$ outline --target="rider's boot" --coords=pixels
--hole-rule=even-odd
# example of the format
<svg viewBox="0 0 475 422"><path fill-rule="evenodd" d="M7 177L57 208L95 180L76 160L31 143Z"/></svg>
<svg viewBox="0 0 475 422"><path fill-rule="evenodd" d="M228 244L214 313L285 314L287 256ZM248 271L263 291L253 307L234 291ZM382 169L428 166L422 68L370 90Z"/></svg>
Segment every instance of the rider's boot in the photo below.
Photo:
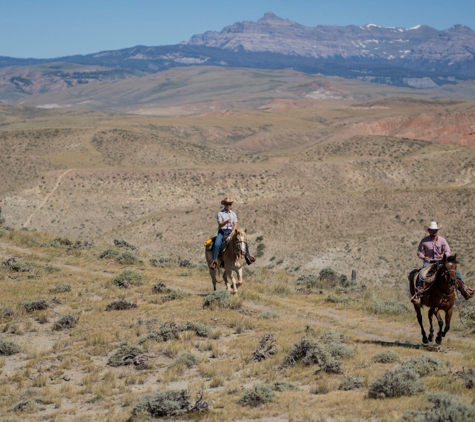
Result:
<svg viewBox="0 0 475 422"><path fill-rule="evenodd" d="M248 266L249 265L250 265L256 261L255 257L254 257L248 253L245 256L245 260Z"/></svg>
<svg viewBox="0 0 475 422"><path fill-rule="evenodd" d="M214 260L209 264L209 268L213 270L216 270L218 266L218 264L216 260Z"/></svg>
<svg viewBox="0 0 475 422"><path fill-rule="evenodd" d="M417 289L416 293L412 296L411 300L411 304L412 303L417 306L421 306L422 304L423 293L425 289L425 281L422 281L422 285L421 288L415 288Z"/></svg>
<svg viewBox="0 0 475 422"><path fill-rule="evenodd" d="M473 297L475 292L474 290L470 288L459 279L457 279L457 287L462 296L467 300Z"/></svg>

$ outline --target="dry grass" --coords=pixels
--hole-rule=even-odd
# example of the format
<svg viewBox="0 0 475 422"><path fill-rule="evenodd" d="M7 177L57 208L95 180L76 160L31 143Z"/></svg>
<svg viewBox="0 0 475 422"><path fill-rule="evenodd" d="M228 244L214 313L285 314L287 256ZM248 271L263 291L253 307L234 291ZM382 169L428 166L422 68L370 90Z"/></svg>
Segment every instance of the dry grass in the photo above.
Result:
<svg viewBox="0 0 475 422"><path fill-rule="evenodd" d="M9 376L0 379L1 400L0 412L13 418L18 414L10 410L26 397L42 397L42 403L32 400L21 414L22 420L35 420L38 414L73 421L80 417L85 420L126 420L141 396L166 389L186 388L193 396L203 389L205 399L213 403L203 418L210 421L275 417L314 420L309 408L318 409L320 418L344 420L398 420L406 410L423 408L421 397L384 400L362 400L367 393L369 384L399 363L386 364L372 362L372 356L387 350L387 346L362 341L374 340L419 342L419 331L414 315L374 313L374 301L383 294L388 300L409 302L398 285L383 288L374 283L365 290L356 288L338 292L339 296L352 299L343 306L325 301L326 295L298 293L295 288L296 276L284 271L278 273L262 270L245 279L246 283L240 290L242 303L237 309L221 308L210 310L202 307L202 296L210 291L211 284L206 270L192 269L193 277L180 277L181 269L177 267L157 268L145 263L143 269L147 283L126 291L127 300L138 303L137 308L124 311L106 312L105 306L125 293L110 282L114 274L98 276L90 267L92 259L105 269L121 270L120 264L108 265L91 253L77 259L78 268L62 276L63 271L28 279L27 273L12 281L4 268L0 270L5 288L0 304L17 310L14 315L0 321L1 338L14 339L23 349L18 355L1 357L1 371ZM353 348L356 354L341 358L343 374L315 373L317 366L300 364L279 370L292 346L305 337L317 342L328 337L328 329L344 334L344 346ZM180 326L190 321L208 325L217 335L203 338L190 331L181 332L179 339L162 342L145 342L144 352L150 356L146 369L138 370L132 365L112 368L105 365L112 351L125 342L137 345L145 334L160 327L160 321L172 321ZM437 356L448 365L452 372L475 365L473 355L475 344L468 338L460 337L464 332L460 322L454 317L453 328L443 342L451 347ZM239 399L245 390L262 383L270 384L280 381L293 382L298 388L275 393L274 402L255 407L240 406ZM470 403L470 391L448 371L426 375L423 380L427 390L455 393ZM62 304L45 311L36 311L32 314L22 311L21 302L43 297L50 302L55 294L50 292L51 287L68 283L71 289L60 294ZM150 303L156 271L168 287L189 292L189 296L177 301ZM278 352L260 362L253 362L252 353L265 333L274 333ZM52 331L57 315L79 315L78 323L72 330ZM13 233L9 241L10 247L25 247L36 233ZM401 363L420 356L427 351L395 346ZM363 380L363 388L347 391L338 390L342 379L352 376ZM47 257L36 256L35 261L38 266L59 261L65 252L55 249ZM197 364L189 366L177 360L184 352L196 356ZM280 318L257 318L264 312L278 312ZM288 290L284 296L278 287L284 283ZM42 315L48 311L52 312L45 321ZM72 413L72 404L77 410Z"/></svg>

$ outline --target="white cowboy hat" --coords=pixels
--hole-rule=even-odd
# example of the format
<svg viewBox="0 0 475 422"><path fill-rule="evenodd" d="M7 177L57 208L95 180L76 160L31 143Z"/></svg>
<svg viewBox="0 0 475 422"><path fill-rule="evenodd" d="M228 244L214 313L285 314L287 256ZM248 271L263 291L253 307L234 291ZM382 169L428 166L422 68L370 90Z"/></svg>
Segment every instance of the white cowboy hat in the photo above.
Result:
<svg viewBox="0 0 475 422"><path fill-rule="evenodd" d="M430 230L438 230L443 226L439 225L436 221L431 221L429 225L428 227L427 225L427 229Z"/></svg>
<svg viewBox="0 0 475 422"><path fill-rule="evenodd" d="M225 203L231 203L231 205L234 201L231 198L227 197L220 202L222 203L220 204L225 205Z"/></svg>

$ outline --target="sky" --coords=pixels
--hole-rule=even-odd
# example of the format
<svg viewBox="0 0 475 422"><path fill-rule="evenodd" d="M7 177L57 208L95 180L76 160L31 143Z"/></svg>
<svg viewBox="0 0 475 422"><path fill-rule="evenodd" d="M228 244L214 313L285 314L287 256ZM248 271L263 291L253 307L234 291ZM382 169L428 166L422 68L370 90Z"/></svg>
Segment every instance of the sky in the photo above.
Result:
<svg viewBox="0 0 475 422"><path fill-rule="evenodd" d="M278 16L307 26L328 25L363 25L368 23L405 28L423 24L442 30L447 29L456 24L463 24L475 30L475 0L284 0L0 0L0 56L23 58L51 58L79 54L87 54L142 45L151 46L170 45L189 40L191 36L211 30L220 31L226 26L242 21L257 21L267 12L273 12Z"/></svg>

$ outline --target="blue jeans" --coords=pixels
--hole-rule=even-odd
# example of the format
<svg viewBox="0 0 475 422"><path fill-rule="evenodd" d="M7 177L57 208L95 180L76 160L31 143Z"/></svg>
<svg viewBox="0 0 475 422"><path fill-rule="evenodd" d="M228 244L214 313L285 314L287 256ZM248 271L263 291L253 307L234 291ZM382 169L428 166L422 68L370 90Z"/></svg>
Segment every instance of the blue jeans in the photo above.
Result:
<svg viewBox="0 0 475 422"><path fill-rule="evenodd" d="M457 277L459 278L463 285L464 284L465 286L465 283L459 270L456 270ZM417 286L419 288L421 288L422 284L422 280L421 280L420 276L418 277ZM426 267L429 265L433 264L435 262L424 262L422 268Z"/></svg>
<svg viewBox="0 0 475 422"><path fill-rule="evenodd" d="M219 250L223 241L223 238L227 236L231 233L232 230L224 230L220 228L218 231L218 233L214 243L213 249L212 260L215 261L219 253Z"/></svg>
<svg viewBox="0 0 475 422"><path fill-rule="evenodd" d="M219 250L221 246L223 239L224 238L230 234L232 230L227 230L219 229L218 232L217 236L214 243L213 249L212 260L215 261L219 253ZM249 254L249 249L247 243L246 244L246 253Z"/></svg>

